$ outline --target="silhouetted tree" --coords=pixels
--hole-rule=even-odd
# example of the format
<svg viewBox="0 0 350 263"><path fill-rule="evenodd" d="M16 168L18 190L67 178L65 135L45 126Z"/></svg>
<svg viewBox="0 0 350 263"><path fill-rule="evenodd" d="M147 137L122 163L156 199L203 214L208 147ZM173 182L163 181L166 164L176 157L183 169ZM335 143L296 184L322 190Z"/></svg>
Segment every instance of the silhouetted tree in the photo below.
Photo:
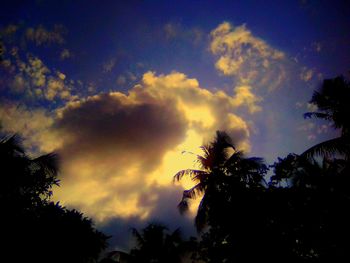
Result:
<svg viewBox="0 0 350 263"><path fill-rule="evenodd" d="M58 170L58 159L56 154L49 154L34 158L30 158L25 152L17 136L12 136L0 140L0 150L1 176L0 195L1 215L0 219L1 243L1 257L11 259L7 262L92 262L97 259L101 250L105 248L107 237L93 227L91 220L85 217L79 212L75 210L69 210L50 201L53 186L58 184L57 174Z"/></svg>
<svg viewBox="0 0 350 263"><path fill-rule="evenodd" d="M180 263L185 256L190 252L194 244L194 241L184 241L181 236L181 232L178 228L173 232L169 232L165 226L160 224L151 223L139 232L137 229L133 228L132 233L136 241L136 246L127 253L119 251L114 251L109 253L106 258L100 262L137 263L161 263L165 262L174 263Z"/></svg>
<svg viewBox="0 0 350 263"><path fill-rule="evenodd" d="M201 201L199 205L197 215L195 219L195 223L199 232L210 222L210 209L215 210L215 206L221 206L221 203L230 200L231 187L261 187L264 181L263 176L268 169L261 158L245 158L242 152L236 150L229 136L224 132L218 131L213 142L201 147L204 153L204 156L197 155L201 170L195 170L191 169L179 171L174 177L174 181L180 181L186 174L196 183L194 187L183 192L182 199L178 206L181 213L188 210L189 200L201 197Z"/></svg>
<svg viewBox="0 0 350 263"><path fill-rule="evenodd" d="M303 153L304 156L309 157L317 155L328 156L336 153L348 156L350 155L350 117L349 119L350 111L350 83L344 77L340 76L333 79L325 79L319 91L315 91L310 102L318 107L318 112L309 112L304 114L305 118L314 117L326 120L331 122L334 128L341 130L341 135L340 137L325 141L312 147Z"/></svg>
<svg viewBox="0 0 350 263"><path fill-rule="evenodd" d="M204 213L204 221L208 227L201 233L201 239L194 258L207 262L255 262L259 261L278 262L346 262L350 261L350 255L347 251L350 246L348 239L350 228L348 224L350 220L350 193L348 186L350 182L349 173L349 164L347 160L331 158L324 158L321 163L302 155L291 154L272 165L273 174L268 185L263 179L267 169L260 158L245 158L240 152L236 151L226 134L218 132L217 136L209 146L203 147L205 155L199 157L203 170L188 170L180 171L175 177L176 181L188 174L197 183L194 188L185 191L180 206L184 204L186 209L189 198L190 199L204 194L197 214Z"/></svg>
<svg viewBox="0 0 350 263"><path fill-rule="evenodd" d="M278 194L272 203L279 204L280 209L275 212L277 222L281 230L286 234L284 239L286 244L288 244L293 256L298 262L302 261L313 262L346 262L350 260L350 256L348 250L350 243L346 237L350 235L350 227L348 224L350 217L348 211L350 208L350 193L348 186L350 182L349 173L349 164L346 160L324 158L321 163L303 156L289 155L286 159L281 159L273 165L275 175L273 180L289 180L290 184L277 188L270 187L272 191Z"/></svg>
<svg viewBox="0 0 350 263"><path fill-rule="evenodd" d="M198 230L201 231L205 230L202 235L196 258L208 262L232 262L240 257L240 253L245 254L243 247L246 251L252 247L243 245L248 242L247 237L257 224L256 220L258 215L261 210L259 201L261 193L265 191L266 184L263 177L268 169L261 158L246 158L241 151L236 150L231 140L227 134L223 132L217 132L214 141L207 145L202 147L205 155L197 157L201 166L202 170L187 170L181 171L175 175L175 180L180 180L185 175L189 175L196 183L195 187L184 191L182 199L179 205L180 211L188 207L188 200L202 196L195 221Z"/></svg>

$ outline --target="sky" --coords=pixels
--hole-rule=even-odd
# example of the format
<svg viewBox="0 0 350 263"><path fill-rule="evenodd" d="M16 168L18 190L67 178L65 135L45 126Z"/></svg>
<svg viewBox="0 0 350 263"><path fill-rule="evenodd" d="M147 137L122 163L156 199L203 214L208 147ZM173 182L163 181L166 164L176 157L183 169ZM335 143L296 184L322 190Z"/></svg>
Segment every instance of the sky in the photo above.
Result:
<svg viewBox="0 0 350 263"><path fill-rule="evenodd" d="M326 123L303 119L303 113L318 109L308 101L324 79L342 75L349 77L350 55L350 3L346 1L141 1L38 1L2 1L0 11L0 119L3 133L20 133L26 148L33 156L54 151L61 157L60 187L54 189L54 199L71 208L77 208L93 219L98 228L113 236L111 243L112 247L127 248L129 244L130 227L143 227L147 222L158 221L168 225L170 229L181 227L184 233L194 235L193 217L198 203L194 202L188 215L180 215L176 207L183 189L192 186L190 180L176 185L172 179L178 170L196 168L195 156L201 153L200 146L210 141L218 130L226 131L232 138L236 146L250 156L261 156L270 164L289 153L301 153L309 147L325 139L334 137L337 133Z"/></svg>

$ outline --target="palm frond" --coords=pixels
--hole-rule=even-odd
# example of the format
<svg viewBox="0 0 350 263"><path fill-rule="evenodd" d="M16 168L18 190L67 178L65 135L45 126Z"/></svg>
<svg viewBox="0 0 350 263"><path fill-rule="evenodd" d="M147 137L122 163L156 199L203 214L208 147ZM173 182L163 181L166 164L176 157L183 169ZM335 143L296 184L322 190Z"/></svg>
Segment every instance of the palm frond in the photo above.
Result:
<svg viewBox="0 0 350 263"><path fill-rule="evenodd" d="M322 142L310 148L301 154L301 156L303 156L309 159L314 157L317 156L322 156L327 157L332 156L336 154L345 155L349 156L350 152L350 143L349 139L343 137L339 137L333 139Z"/></svg>
<svg viewBox="0 0 350 263"><path fill-rule="evenodd" d="M213 143L213 145L219 145L224 148L231 148L235 149L231 138L226 132L222 131L217 131L216 133L216 137Z"/></svg>
<svg viewBox="0 0 350 263"><path fill-rule="evenodd" d="M187 175L194 181L196 181L200 178L202 178L202 175L207 173L205 171L193 169L185 169L187 170L182 170L177 173L174 177L173 180L174 182L178 182L181 181L182 178Z"/></svg>
<svg viewBox="0 0 350 263"><path fill-rule="evenodd" d="M194 199L203 193L204 190L203 183L200 182L191 188L187 190L183 191L183 199Z"/></svg>
<svg viewBox="0 0 350 263"><path fill-rule="evenodd" d="M243 151L237 151L235 152L227 159L225 163L226 165L230 165L234 164L238 161L241 161L242 160L244 155Z"/></svg>
<svg viewBox="0 0 350 263"><path fill-rule="evenodd" d="M137 242L139 245L143 245L144 243L144 239L143 237L136 228L131 228L131 232L134 237L135 237Z"/></svg>
<svg viewBox="0 0 350 263"><path fill-rule="evenodd" d="M54 153L48 153L50 154L43 155L36 158L32 160L33 163L46 172L51 176L56 176L58 172L59 168L59 158L58 154Z"/></svg>
<svg viewBox="0 0 350 263"><path fill-rule="evenodd" d="M210 173L206 172L207 171L196 170L196 173L192 174L191 178L193 181L197 181L201 182L205 180L209 177Z"/></svg>
<svg viewBox="0 0 350 263"><path fill-rule="evenodd" d="M7 153L11 152L13 154L18 155L24 155L24 150L21 139L20 138L17 134L15 134L9 137L2 138L0 142L0 149L2 153Z"/></svg>
<svg viewBox="0 0 350 263"><path fill-rule="evenodd" d="M188 211L189 207L189 201L190 199L194 199L201 195L204 191L204 188L202 183L199 183L187 190L184 190L183 193L182 198L179 204L178 203L178 208L181 214L183 214Z"/></svg>
<svg viewBox="0 0 350 263"><path fill-rule="evenodd" d="M178 182L186 175L190 174L190 171L192 170L188 169L184 169L186 170L182 170L175 174L173 178L173 180L174 182Z"/></svg>
<svg viewBox="0 0 350 263"><path fill-rule="evenodd" d="M263 170L267 169L267 167L263 158L257 157L249 157L251 158L246 158L242 160L245 164L251 170Z"/></svg>

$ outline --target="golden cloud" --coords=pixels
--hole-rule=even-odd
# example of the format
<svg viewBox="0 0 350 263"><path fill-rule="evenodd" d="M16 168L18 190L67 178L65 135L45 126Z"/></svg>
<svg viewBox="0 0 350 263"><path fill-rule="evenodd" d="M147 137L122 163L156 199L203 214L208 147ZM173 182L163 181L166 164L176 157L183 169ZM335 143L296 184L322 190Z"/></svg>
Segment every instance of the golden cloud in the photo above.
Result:
<svg viewBox="0 0 350 263"><path fill-rule="evenodd" d="M54 118L44 109L39 109L31 110L22 105L19 105L7 103L3 103L0 107L0 120L2 131L9 133L20 133L24 139L24 145L27 149L35 151L35 152L44 153L50 152L57 149L61 146L62 142L57 133L51 128L54 123Z"/></svg>
<svg viewBox="0 0 350 263"><path fill-rule="evenodd" d="M211 139L217 129L225 130L235 141L238 148L249 152L250 127L247 121L237 114L238 109L246 109L251 113L259 111L261 98L253 93L251 83L242 81L236 88L232 97L223 91L214 92L200 86L198 80L177 72L164 75L157 75L153 72L146 72L139 83L130 89L128 93L112 92L81 98L72 95L72 88L64 73L49 69L39 57L28 56L26 60L20 59L18 52L13 51L7 68L14 67L11 73L13 91L29 95L33 99L59 100L66 105L50 113L43 109L32 110L14 105L5 105L0 108L0 117L5 131L21 133L27 146L41 152L56 150L60 153L62 160L61 178L62 187L55 189L55 197L65 205L78 208L100 222L105 222L108 218L137 216L142 219L148 219L157 211L162 200L170 199L165 195L178 193L180 199L181 187L172 185L172 177L180 169L193 168L196 155L201 153L199 146ZM46 29L40 27L38 32L34 29L27 30L27 38L34 41L39 45L61 41L59 37L48 33ZM254 48L266 53L262 44L258 43ZM192 182L184 182L187 187Z"/></svg>
<svg viewBox="0 0 350 263"><path fill-rule="evenodd" d="M66 30L65 29L62 25L55 25L53 31L47 30L44 26L40 25L39 26L35 28L31 27L26 29L25 35L28 40L34 42L38 46L45 44L52 44L54 43L59 44L63 44L65 41L63 35L64 35Z"/></svg>
<svg viewBox="0 0 350 263"><path fill-rule="evenodd" d="M34 151L43 153L54 150L58 151L62 157L61 178L61 187L55 190L55 197L65 205L78 208L99 222L105 222L110 218L135 216L143 220L150 218L156 213L164 213L159 208L163 200L168 200L167 194L180 197L182 186L173 186L172 177L179 170L194 167L195 154L200 154L199 146L212 137L217 129L226 130L235 140L238 147L249 151L249 124L235 113L239 107L246 107L252 112L258 109L253 107L257 99L252 95L248 86L242 86L232 97L222 91L213 92L200 86L199 81L176 71L166 75L157 75L153 72L148 72L143 75L141 82L129 90L128 94L117 92L111 92L68 101L64 106L51 113L43 109L31 109L14 105L3 105L0 109L0 117L4 131L19 132L25 139L25 145ZM16 59L18 83L27 91L42 91L37 96L44 96L48 101L64 94L66 75L57 71L54 76L39 58L30 57L27 62ZM175 210L177 199L169 210ZM192 182L184 182L187 187ZM182 154L184 150L189 154Z"/></svg>
<svg viewBox="0 0 350 263"><path fill-rule="evenodd" d="M222 74L234 77L239 85L249 85L256 88L256 86L263 87L268 87L269 90L272 90L279 86L286 78L286 70L287 64L286 55L282 52L272 47L264 40L253 35L251 31L244 25L234 27L229 22L224 22L211 32L210 51L217 56L216 67Z"/></svg>
<svg viewBox="0 0 350 263"><path fill-rule="evenodd" d="M46 66L40 58L34 56L28 55L26 60L22 61L17 52L14 52L10 58L1 63L2 68L5 69L8 74L8 80L9 86L12 92L23 95L28 98L33 99L45 99L50 101L59 100L63 100L67 101L75 99L77 97L71 94L73 89L72 82L67 82L65 74L56 70L53 72Z"/></svg>
<svg viewBox="0 0 350 263"><path fill-rule="evenodd" d="M55 197L66 205L77 207L100 222L105 222L108 218L137 216L143 220L151 217L166 193L178 192L180 197L181 187L172 185L172 177L179 170L194 167L195 154L201 153L199 146L212 137L217 129L226 130L235 140L237 145L244 150L249 150L249 124L235 113L238 107L248 106L251 102L248 88L242 87L241 97L228 95L221 91L215 93L201 87L196 79L188 78L185 74L174 72L167 75L157 75L150 71L143 75L142 81L126 94L115 92L95 95L68 103L56 112L56 117L50 128L62 142L57 149L62 157L62 186L55 190Z"/></svg>
<svg viewBox="0 0 350 263"><path fill-rule="evenodd" d="M311 69L309 69L305 67L304 66L301 70L301 72L299 76L301 80L304 80L302 81L307 82L311 80L314 74L314 71Z"/></svg>

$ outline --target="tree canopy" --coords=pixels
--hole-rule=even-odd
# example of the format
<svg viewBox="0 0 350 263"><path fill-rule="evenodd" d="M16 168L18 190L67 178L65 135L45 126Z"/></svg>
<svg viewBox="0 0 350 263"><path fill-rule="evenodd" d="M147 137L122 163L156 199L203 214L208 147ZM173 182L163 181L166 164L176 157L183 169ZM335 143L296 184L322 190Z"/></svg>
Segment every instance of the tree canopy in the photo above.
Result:
<svg viewBox="0 0 350 263"><path fill-rule="evenodd" d="M54 203L50 201L53 186L60 182L57 178L59 160L57 155L52 153L33 158L28 156L20 142L20 138L16 135L0 139L1 182L0 200L1 210L0 224L1 234L1 257L7 259L11 262L94 262L98 257L100 253L107 245L107 236L95 229L91 220L78 211L65 208L58 203Z"/></svg>

